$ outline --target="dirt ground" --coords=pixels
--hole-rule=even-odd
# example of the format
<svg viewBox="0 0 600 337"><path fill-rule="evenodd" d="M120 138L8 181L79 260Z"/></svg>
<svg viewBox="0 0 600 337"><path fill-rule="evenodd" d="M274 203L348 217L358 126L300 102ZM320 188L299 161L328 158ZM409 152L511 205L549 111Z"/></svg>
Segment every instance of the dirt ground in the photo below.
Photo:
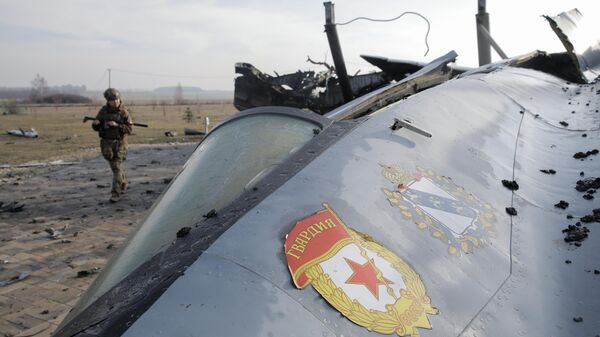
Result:
<svg viewBox="0 0 600 337"><path fill-rule="evenodd" d="M23 106L20 115L0 115L0 166L20 164L38 161L46 161L54 159L74 160L95 155L99 142L98 134L91 129L91 122L83 123L84 116L95 117L101 105L35 105ZM237 111L230 101L200 101L193 104L181 105L126 104L135 123L149 124L148 128L134 127L134 134L129 137L129 144L157 144L173 142L197 142L201 137L184 135L184 128L190 128L205 131L205 117L209 118L209 128L213 127L225 118ZM40 137L32 139L7 135L7 130L35 128ZM166 131L177 133L172 137L165 136ZM190 120L186 120L186 111L189 111Z"/></svg>
<svg viewBox="0 0 600 337"><path fill-rule="evenodd" d="M142 221L147 210L189 157L196 144L131 145L125 168L131 186L122 200L114 204L109 203L111 175L107 162L95 152L86 159L80 159L74 165L0 169L0 201L5 206L14 201L13 208L24 207L18 212L1 211L0 217L0 336L49 336L95 278L95 274L85 276L80 274L103 268L109 258L121 247L129 233Z"/></svg>

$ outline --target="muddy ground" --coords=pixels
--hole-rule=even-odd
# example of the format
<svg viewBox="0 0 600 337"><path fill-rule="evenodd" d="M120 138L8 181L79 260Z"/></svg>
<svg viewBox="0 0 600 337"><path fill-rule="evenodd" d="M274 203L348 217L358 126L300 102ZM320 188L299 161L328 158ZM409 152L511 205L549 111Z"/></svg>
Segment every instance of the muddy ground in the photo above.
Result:
<svg viewBox="0 0 600 337"><path fill-rule="evenodd" d="M95 274L84 276L88 271L92 272L104 267L108 259L121 247L129 233L142 221L147 211L172 178L176 175L195 147L195 144L171 144L167 145L132 145L125 165L126 174L130 183L128 191L119 203L108 203L112 176L107 162L100 156L81 160L73 165L0 169L0 202L5 206L15 201L16 212L0 211L0 336L49 336L95 278Z"/></svg>

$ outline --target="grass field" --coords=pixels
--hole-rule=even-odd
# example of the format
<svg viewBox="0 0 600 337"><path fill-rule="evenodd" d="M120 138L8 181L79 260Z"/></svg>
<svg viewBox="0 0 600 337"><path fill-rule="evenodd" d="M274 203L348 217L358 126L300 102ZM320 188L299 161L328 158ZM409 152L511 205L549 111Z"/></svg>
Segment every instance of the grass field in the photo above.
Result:
<svg viewBox="0 0 600 337"><path fill-rule="evenodd" d="M42 106L36 105L25 107L22 113L17 115L0 115L0 165L5 164L14 165L32 162L43 162L60 159L65 160L74 160L99 153L99 139L97 133L91 129L91 121L83 123L83 116L95 116L101 105L78 105ZM134 127L134 134L129 137L129 144L146 144L176 142L198 142L202 136L184 136L184 128L192 128L204 131L204 120L207 115L210 120L210 126L213 127L226 117L237 111L230 101L222 102L211 102L188 105L128 105L133 121L139 123L149 124L150 128ZM31 139L7 135L6 131L19 128L26 129L35 128L39 134L39 138ZM190 108L195 118L191 123L185 122L184 117L186 108ZM176 131L177 137L165 137L165 131Z"/></svg>

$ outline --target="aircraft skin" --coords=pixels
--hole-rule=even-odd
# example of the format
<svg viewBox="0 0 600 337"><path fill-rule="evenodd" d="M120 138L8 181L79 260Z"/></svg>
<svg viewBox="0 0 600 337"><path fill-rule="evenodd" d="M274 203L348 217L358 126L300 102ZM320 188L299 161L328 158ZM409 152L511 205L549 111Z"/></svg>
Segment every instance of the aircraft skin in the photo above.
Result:
<svg viewBox="0 0 600 337"><path fill-rule="evenodd" d="M367 327L357 324L376 316L372 309L360 315L353 309L342 310L336 299L355 296L355 303L388 313L416 287L426 301L412 301L426 308L413 318L397 315L391 320L397 324L387 334L405 336L597 336L600 332L600 270L598 223L589 221L600 203L591 190L577 191L578 182L600 176L600 155L594 153L600 139L600 86L596 83L574 84L538 70L512 67L503 63L477 69L380 109L364 117L335 122L307 111L277 107L255 108L230 118L209 134L155 206L146 221L104 271L80 305L55 336L376 336L387 328L375 321ZM290 149L290 156L247 181L232 199L209 216L210 205L196 198L183 208L198 214L186 222L164 224L170 240L134 264L118 265L128 247L145 245L144 228L156 212L175 207L175 194L210 187L190 184L185 172L200 168L193 162L202 159L203 144L238 123L255 118L287 118L314 125L315 130L305 144ZM356 281L356 265L349 262L355 273L336 281L340 292L326 295L315 278L309 286L299 289L288 265L302 249L292 250L286 243L296 225L320 212L336 215L337 227L348 228L358 247L369 247L370 264L377 263L383 275L378 275L373 290L366 281ZM333 258L319 262L326 278L331 280L347 266ZM411 125L432 134L430 138L406 128L391 130L395 120L409 120ZM586 226L590 231L567 243L569 225L577 232ZM396 300L382 305L386 292ZM226 158L241 155L233 150L221 155ZM326 234L323 226L310 239ZM118 268L126 271L124 275L110 276ZM388 272L382 266L387 260L392 268ZM189 234L178 230L189 225ZM293 128L287 121L280 128ZM372 304L364 304L371 293Z"/></svg>

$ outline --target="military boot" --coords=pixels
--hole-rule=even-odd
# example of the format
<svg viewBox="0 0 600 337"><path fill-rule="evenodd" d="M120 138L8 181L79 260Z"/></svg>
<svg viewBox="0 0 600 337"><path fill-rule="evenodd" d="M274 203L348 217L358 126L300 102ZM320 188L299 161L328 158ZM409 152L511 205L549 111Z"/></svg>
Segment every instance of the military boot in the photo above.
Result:
<svg viewBox="0 0 600 337"><path fill-rule="evenodd" d="M125 193L128 187L128 183L129 182L125 181L121 183L121 193Z"/></svg>
<svg viewBox="0 0 600 337"><path fill-rule="evenodd" d="M108 200L112 203L115 203L119 201L120 199L120 195L118 193L114 192L111 193L111 198Z"/></svg>

